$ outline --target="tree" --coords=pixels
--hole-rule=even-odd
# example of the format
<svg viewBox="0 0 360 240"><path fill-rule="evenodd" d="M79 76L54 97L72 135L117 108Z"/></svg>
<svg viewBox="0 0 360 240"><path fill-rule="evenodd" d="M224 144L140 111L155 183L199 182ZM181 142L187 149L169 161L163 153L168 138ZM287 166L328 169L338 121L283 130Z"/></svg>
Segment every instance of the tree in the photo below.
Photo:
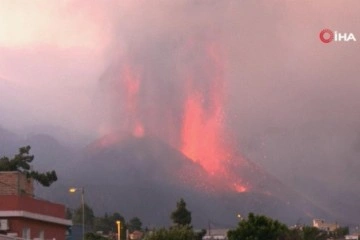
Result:
<svg viewBox="0 0 360 240"><path fill-rule="evenodd" d="M239 221L237 228L228 232L228 240L237 240L239 239L244 240L284 240L289 239L289 230L286 225L281 223L277 221L262 215L255 215L251 212L248 216L248 219Z"/></svg>
<svg viewBox="0 0 360 240"><path fill-rule="evenodd" d="M178 226L168 229L161 229L149 232L145 237L145 240L196 240L196 236L194 232L187 226Z"/></svg>
<svg viewBox="0 0 360 240"><path fill-rule="evenodd" d="M185 201L182 198L177 204L177 208L171 214L171 218L176 226L171 227L168 229L164 228L148 232L145 237L145 240L197 240L201 239L206 232L205 230L198 233L194 232L191 226L191 212L187 210Z"/></svg>
<svg viewBox="0 0 360 240"><path fill-rule="evenodd" d="M207 231L205 229L201 229L200 231L195 232L195 239L198 240L202 240L204 236L205 236Z"/></svg>
<svg viewBox="0 0 360 240"><path fill-rule="evenodd" d="M104 233L104 234L108 234L115 231L115 228L114 223L108 215L109 214L105 213L104 217L96 217L94 220L94 231L100 231Z"/></svg>
<svg viewBox="0 0 360 240"><path fill-rule="evenodd" d="M94 225L94 220L95 218L93 210L86 204L84 206L85 225L88 228L92 229ZM82 225L82 206L78 207L80 208L75 209L75 211L73 215L73 223L76 225Z"/></svg>
<svg viewBox="0 0 360 240"><path fill-rule="evenodd" d="M171 218L175 225L180 226L190 226L191 222L191 212L187 210L185 201L181 198L179 202L177 202L177 206L176 210L172 212L171 217Z"/></svg>
<svg viewBox="0 0 360 240"><path fill-rule="evenodd" d="M108 238L107 238L95 233L90 232L85 234L85 239L88 240L108 240Z"/></svg>
<svg viewBox="0 0 360 240"><path fill-rule="evenodd" d="M70 219L70 221L73 217L73 215L70 209L68 208L66 208L66 214L65 218L68 219Z"/></svg>
<svg viewBox="0 0 360 240"><path fill-rule="evenodd" d="M116 212L109 216L106 212L104 216L105 217L96 217L94 220L94 230L97 231L102 231L104 234L117 233L117 226L116 221L120 221L121 223L121 231L120 229L121 235L121 239L125 239L126 235L126 230L125 221L124 217L119 214L119 213Z"/></svg>
<svg viewBox="0 0 360 240"><path fill-rule="evenodd" d="M131 219L130 220L127 224L127 227L130 232L132 232L136 230L140 231L142 228L142 224L141 220L137 217L135 217Z"/></svg>
<svg viewBox="0 0 360 240"><path fill-rule="evenodd" d="M337 238L340 237L344 237L344 236L349 234L349 227L340 227L338 228L331 234L332 236Z"/></svg>
<svg viewBox="0 0 360 240"><path fill-rule="evenodd" d="M303 234L303 239L306 240L325 240L329 237L328 236L327 232L321 230L315 227L306 226L302 228Z"/></svg>
<svg viewBox="0 0 360 240"><path fill-rule="evenodd" d="M111 219L115 225L116 221L120 221L121 222L120 227L121 227L120 232L120 236L122 240L125 240L126 238L126 234L127 228L125 223L125 219L122 215L117 212L116 212L112 215Z"/></svg>
<svg viewBox="0 0 360 240"><path fill-rule="evenodd" d="M294 229L290 229L289 232L288 238L285 239L289 240L303 240L303 236L302 231L300 228L296 228Z"/></svg>
<svg viewBox="0 0 360 240"><path fill-rule="evenodd" d="M9 157L4 157L0 158L0 171L18 171L25 174L27 178L31 178L38 182L42 185L46 187L50 186L53 182L57 181L57 176L55 170L43 173L40 173L36 171L31 170L31 165L29 164L33 161L34 157L34 156L29 154L31 147L29 146L25 146L27 147L22 147L19 149L19 153L15 155L12 159L7 158Z"/></svg>

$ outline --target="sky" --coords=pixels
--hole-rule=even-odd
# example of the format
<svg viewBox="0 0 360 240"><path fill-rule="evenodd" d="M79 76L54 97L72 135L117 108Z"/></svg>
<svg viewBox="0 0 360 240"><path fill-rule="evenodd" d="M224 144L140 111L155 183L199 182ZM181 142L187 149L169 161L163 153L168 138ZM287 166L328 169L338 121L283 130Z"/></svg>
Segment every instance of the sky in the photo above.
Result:
<svg viewBox="0 0 360 240"><path fill-rule="evenodd" d="M186 100L191 94L187 84L196 84L191 88L201 93L207 116L213 116L208 110L213 95L208 77L220 72L223 91L221 103L224 117L222 127L225 133L231 133L236 150L292 184L305 186L303 180L297 178L299 169L312 168L311 176L325 167L332 179L320 178L316 181L338 183L344 182L356 183L357 179L351 169L355 160L359 155L360 138L359 109L359 55L360 27L358 17L360 2L356 0L340 1L293 1L175 0L61 1L36 0L32 1L0 0L0 125L15 131L29 131L35 126L52 126L76 134L94 138L116 131L137 127L137 122L142 123L142 131L155 133L173 144L179 144L182 117ZM326 45L319 40L319 32L325 28L345 33L353 33L357 38L357 42L333 42ZM128 85L123 85L128 78ZM337 175L338 170L344 174Z"/></svg>

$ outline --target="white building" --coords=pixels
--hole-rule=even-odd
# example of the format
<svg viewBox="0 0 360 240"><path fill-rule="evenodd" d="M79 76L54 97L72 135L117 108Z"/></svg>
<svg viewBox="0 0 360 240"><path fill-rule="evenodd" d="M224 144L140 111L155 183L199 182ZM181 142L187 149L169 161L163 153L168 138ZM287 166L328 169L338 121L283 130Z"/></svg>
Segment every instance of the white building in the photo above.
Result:
<svg viewBox="0 0 360 240"><path fill-rule="evenodd" d="M313 219L313 227L315 227L321 230L328 231L328 232L332 232L339 228L339 225L336 223L329 223L324 221L326 220L320 219Z"/></svg>
<svg viewBox="0 0 360 240"><path fill-rule="evenodd" d="M208 231L207 234L201 239L206 240L227 240L227 231L228 233L229 229L211 229L209 233Z"/></svg>
<svg viewBox="0 0 360 240"><path fill-rule="evenodd" d="M347 240L359 240L359 236L357 235L351 234L353 235L346 235L345 238Z"/></svg>

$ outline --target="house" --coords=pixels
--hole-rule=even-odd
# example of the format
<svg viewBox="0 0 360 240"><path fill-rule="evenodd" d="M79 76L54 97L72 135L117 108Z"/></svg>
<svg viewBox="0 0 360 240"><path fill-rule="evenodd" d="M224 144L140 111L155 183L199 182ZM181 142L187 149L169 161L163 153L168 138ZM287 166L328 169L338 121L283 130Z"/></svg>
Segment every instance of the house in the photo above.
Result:
<svg viewBox="0 0 360 240"><path fill-rule="evenodd" d="M202 239L205 240L226 240L227 238L227 231L228 233L229 229L210 229L212 230L208 231L206 235L204 235Z"/></svg>
<svg viewBox="0 0 360 240"><path fill-rule="evenodd" d="M48 201L34 198L34 189L32 179L27 178L23 173L16 171L12 172L0 172L0 234L9 236L10 237L20 237L26 239L42 239L65 240L67 231L72 224L71 220L66 220L65 215L66 209L64 205L55 203Z"/></svg>
<svg viewBox="0 0 360 240"><path fill-rule="evenodd" d="M143 235L144 235L143 232L135 230L134 232L133 230L133 232L129 234L129 239L132 240L138 240L142 239Z"/></svg>
<svg viewBox="0 0 360 240"><path fill-rule="evenodd" d="M345 238L347 240L359 240L359 235L357 234L352 234L350 235L346 235Z"/></svg>
<svg viewBox="0 0 360 240"><path fill-rule="evenodd" d="M326 220L320 219L313 219L313 227L315 227L321 230L328 231L328 232L332 232L339 228L339 225L336 223L329 223L324 221Z"/></svg>

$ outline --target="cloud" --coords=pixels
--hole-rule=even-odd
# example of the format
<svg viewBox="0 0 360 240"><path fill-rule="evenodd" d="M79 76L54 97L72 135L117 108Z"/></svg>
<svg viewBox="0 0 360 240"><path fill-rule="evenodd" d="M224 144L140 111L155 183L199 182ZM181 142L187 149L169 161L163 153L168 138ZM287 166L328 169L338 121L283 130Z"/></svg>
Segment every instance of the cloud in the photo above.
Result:
<svg viewBox="0 0 360 240"><path fill-rule="evenodd" d="M322 187L335 186L331 191L336 191L341 188L351 191L359 190L356 186L357 177L356 160L359 156L356 146L359 133L359 96L360 83L358 76L360 29L358 18L359 1L300 1L173 0L65 1L18 1L4 0L0 7L0 77L0 104L0 123L14 128L25 125L42 124L57 125L94 136L121 129L134 119L144 123L145 133L154 132L175 145L181 145L181 125L186 99L197 92L202 98L203 113L210 114L211 99L210 80L218 68L222 70L224 94L223 108L225 133L235 137L231 142L238 152L252 159L289 184L309 194L317 194L308 186L320 182ZM126 90L123 83L126 66L141 80L136 102L136 114L129 115L126 109ZM324 28L354 33L358 42L324 44L319 41L318 34ZM223 61L221 69L211 62L204 46L210 43L219 46L218 54ZM186 81L190 75L197 91L188 91Z"/></svg>
<svg viewBox="0 0 360 240"><path fill-rule="evenodd" d="M6 124L19 125L37 122L56 124L94 134L109 131L122 123L127 116L124 108L122 88L112 89L114 83L121 81L121 68L128 63L141 78L137 118L145 119L150 128L172 136L175 130L167 125L180 126L183 103L187 94L184 81L187 70L201 68L195 78L201 78L199 86L203 90L209 86L206 80L207 63L200 45L207 42L214 42L220 46L224 62L224 75L226 127L238 140L240 149L254 141L258 152L257 160L278 174L284 170L273 165L279 150L287 156L297 157L295 153L285 151L279 145L269 147L272 157L263 158L259 136L277 139L278 134L285 134L287 143L291 142L298 130L314 123L313 132L322 127L319 122L325 122L332 126L345 125L359 118L354 109L358 108L357 90L360 86L357 80L359 55L353 54L359 48L357 43L324 45L318 39L318 32L325 27L352 32L359 36L356 10L360 6L357 1L349 1L345 4L326 1L300 3L293 1L192 1L188 0L168 1L123 0L119 1L35 1L31 3L20 1L4 1L0 9L0 15L7 20L0 23L0 74L7 78L12 87L6 87L9 93L1 95L2 106L6 111ZM192 41L195 47L188 48ZM326 138L326 133L322 131L322 137ZM171 106L169 110L163 106Z"/></svg>

